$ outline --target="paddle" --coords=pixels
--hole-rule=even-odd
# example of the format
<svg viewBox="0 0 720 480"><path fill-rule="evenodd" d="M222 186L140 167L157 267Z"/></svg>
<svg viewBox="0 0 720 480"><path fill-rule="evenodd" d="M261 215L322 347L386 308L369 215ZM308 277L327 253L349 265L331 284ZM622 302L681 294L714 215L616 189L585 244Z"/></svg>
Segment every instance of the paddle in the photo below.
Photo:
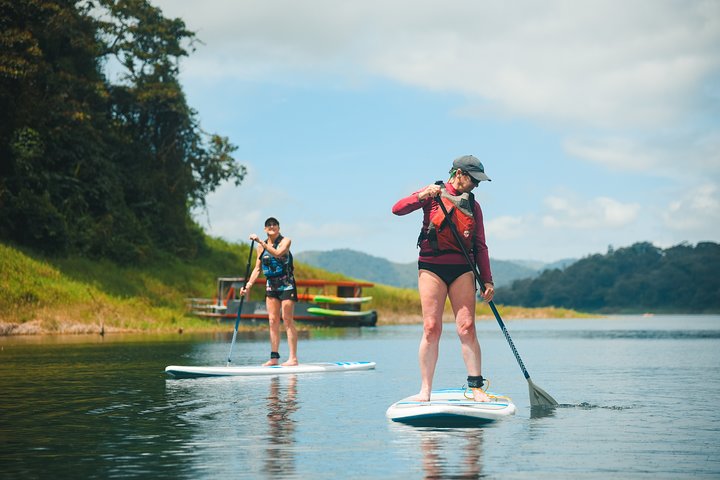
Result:
<svg viewBox="0 0 720 480"><path fill-rule="evenodd" d="M546 407L559 405L549 394L533 383L525 366L492 300L488 303L506 339L509 344L516 359L528 383L531 407ZM445 221L449 226L466 260L471 267L476 281L479 285L483 293L485 288L475 263L470 257L462 242L456 226L449 217L449 214L439 194L436 200L440 206L445 216Z"/></svg>
<svg viewBox="0 0 720 480"><path fill-rule="evenodd" d="M239 324L241 317L241 313L245 297L243 294L240 299L240 303L238 307L237 315L231 344L226 366L230 366L232 353L238 330ZM250 274L250 268L254 244L254 240L252 240L250 245L248 258L245 275L243 283L243 289L247 283L248 278Z"/></svg>

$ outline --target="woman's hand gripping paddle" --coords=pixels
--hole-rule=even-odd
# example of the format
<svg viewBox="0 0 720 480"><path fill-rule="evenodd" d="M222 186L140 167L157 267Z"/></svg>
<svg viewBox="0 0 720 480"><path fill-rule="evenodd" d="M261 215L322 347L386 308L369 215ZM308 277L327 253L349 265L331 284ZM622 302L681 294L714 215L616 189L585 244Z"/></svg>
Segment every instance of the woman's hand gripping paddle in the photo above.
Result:
<svg viewBox="0 0 720 480"><path fill-rule="evenodd" d="M509 344L516 359L528 383L531 407L550 407L557 406L558 402L545 391L533 383L527 370L501 318L497 309L491 299L488 303L506 339ZM446 221L450 228L460 249L464 255L466 260L471 267L476 280L480 287L483 293L485 288L475 263L470 257L462 242L456 226L449 217L449 214L439 195L436 199L445 216Z"/></svg>

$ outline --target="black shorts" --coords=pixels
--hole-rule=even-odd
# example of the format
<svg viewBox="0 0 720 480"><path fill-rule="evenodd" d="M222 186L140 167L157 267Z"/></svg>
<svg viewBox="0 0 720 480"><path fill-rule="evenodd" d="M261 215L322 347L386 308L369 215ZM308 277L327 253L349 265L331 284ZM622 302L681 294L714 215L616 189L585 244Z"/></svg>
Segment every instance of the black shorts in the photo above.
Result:
<svg viewBox="0 0 720 480"><path fill-rule="evenodd" d="M266 298L273 298L281 300L291 300L297 303L298 299L297 294L297 289L293 289L289 290L266 290Z"/></svg>
<svg viewBox="0 0 720 480"><path fill-rule="evenodd" d="M437 264L418 261L418 270L425 270L435 274L449 287L457 278L466 273L472 271L471 267L467 263L463 264Z"/></svg>

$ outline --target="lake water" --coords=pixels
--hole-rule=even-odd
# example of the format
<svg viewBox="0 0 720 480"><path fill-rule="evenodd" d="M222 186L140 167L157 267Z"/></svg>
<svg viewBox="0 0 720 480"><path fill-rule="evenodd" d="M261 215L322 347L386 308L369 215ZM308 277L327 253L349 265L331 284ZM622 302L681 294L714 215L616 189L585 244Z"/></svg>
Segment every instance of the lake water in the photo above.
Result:
<svg viewBox="0 0 720 480"><path fill-rule="evenodd" d="M233 326L226 335L147 335L48 337L0 337L0 478L258 478L349 479L482 478L720 478L720 316L621 316L588 320L516 320L505 322L533 381L562 404L557 409L539 414L530 410L527 383L495 321L478 322L486 378L490 378L493 391L511 396L518 407L517 415L488 427L469 429L424 429L395 424L384 418L388 405L419 390L417 350L421 329L420 325L382 326L377 328L316 330L300 337L300 361L370 360L377 362L377 370L278 377L194 379L166 379L163 368L168 365L225 365ZM463 386L466 377L453 324L445 324L434 388ZM234 365L262 363L270 353L266 334L239 335L233 354Z"/></svg>

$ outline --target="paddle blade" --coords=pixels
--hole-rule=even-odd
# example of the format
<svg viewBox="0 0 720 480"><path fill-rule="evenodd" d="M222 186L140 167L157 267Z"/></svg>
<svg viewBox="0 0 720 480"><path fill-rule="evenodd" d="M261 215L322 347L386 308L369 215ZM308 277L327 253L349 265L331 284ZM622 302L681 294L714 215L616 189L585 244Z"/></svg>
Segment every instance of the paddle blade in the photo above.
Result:
<svg viewBox="0 0 720 480"><path fill-rule="evenodd" d="M530 400L531 407L544 407L557 406L558 402L550 395L542 389L533 383L530 378L527 378L529 390Z"/></svg>

